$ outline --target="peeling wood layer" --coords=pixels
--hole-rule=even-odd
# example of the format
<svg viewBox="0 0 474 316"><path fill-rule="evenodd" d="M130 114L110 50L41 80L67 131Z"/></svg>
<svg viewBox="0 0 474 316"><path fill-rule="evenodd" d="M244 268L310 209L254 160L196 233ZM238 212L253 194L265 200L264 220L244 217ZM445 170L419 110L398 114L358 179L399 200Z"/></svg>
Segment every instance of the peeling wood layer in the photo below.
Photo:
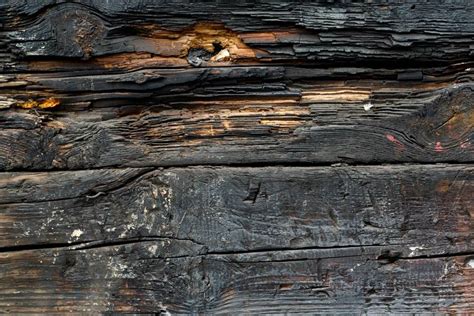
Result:
<svg viewBox="0 0 474 316"><path fill-rule="evenodd" d="M3 75L0 79L0 121L6 129L0 136L0 169L5 170L82 169L118 166L133 167L211 164L329 164L333 163L368 164L407 162L473 162L472 84L473 72L471 50L474 26L468 14L474 9L471 3L419 4L296 4L290 14L286 4L269 1L261 1L259 10L235 4L214 5L209 3L158 6L153 3L131 2L108 5L98 1L75 3L30 3L26 5L10 0L5 6L1 49ZM17 141L19 146L8 146Z"/></svg>
<svg viewBox="0 0 474 316"><path fill-rule="evenodd" d="M466 60L470 52L474 28L471 18L474 7L469 1L438 3L375 4L371 3L331 4L304 2L293 4L274 1L259 1L256 7L234 3L195 2L183 4L173 2L164 4L151 1L138 1L106 3L99 1L84 1L80 3L64 3L56 4L52 1L32 2L27 5L19 1L10 0L2 5L7 14L2 20L6 30L11 31L11 44L7 45L13 52L29 56L53 56L86 58L108 54L130 52L145 52L159 55L178 56L183 53L182 41L188 49L200 35L216 35L215 31L228 38L230 33L236 41L266 52L259 58L286 59L301 58L311 60L350 60L355 61L367 59L384 60L400 60L441 61ZM169 45L168 40L173 40L178 45ZM160 49L168 46L171 51Z"/></svg>

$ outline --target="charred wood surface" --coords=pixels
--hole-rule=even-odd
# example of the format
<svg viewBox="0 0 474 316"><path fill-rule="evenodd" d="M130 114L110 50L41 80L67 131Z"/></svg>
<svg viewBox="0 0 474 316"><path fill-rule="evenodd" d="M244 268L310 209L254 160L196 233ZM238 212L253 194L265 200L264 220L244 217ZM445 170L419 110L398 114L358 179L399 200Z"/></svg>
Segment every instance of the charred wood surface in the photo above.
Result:
<svg viewBox="0 0 474 316"><path fill-rule="evenodd" d="M209 1L95 0L61 1L5 0L0 3L0 312L56 314L113 312L179 314L291 314L474 313L474 247L473 243L474 189L474 5L472 1L343 2L309 1Z"/></svg>

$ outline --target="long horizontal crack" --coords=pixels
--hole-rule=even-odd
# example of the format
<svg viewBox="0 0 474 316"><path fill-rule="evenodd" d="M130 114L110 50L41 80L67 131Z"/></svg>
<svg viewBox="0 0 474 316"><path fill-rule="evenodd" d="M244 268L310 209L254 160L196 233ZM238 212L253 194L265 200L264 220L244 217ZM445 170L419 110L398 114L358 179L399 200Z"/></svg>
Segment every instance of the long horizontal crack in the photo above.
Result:
<svg viewBox="0 0 474 316"><path fill-rule="evenodd" d="M191 242L200 246L204 245L191 239L183 238L176 238L172 236L146 236L144 237L137 237L124 239L110 240L90 240L62 243L47 243L31 244L0 247L0 253L18 252L25 251L50 250L56 250L61 249L69 251L82 250L86 250L126 245L137 244L143 242L168 240L187 241Z"/></svg>
<svg viewBox="0 0 474 316"><path fill-rule="evenodd" d="M363 255L366 249L380 250L382 254L374 257L374 260L383 261L387 261L387 263L393 263L399 260L412 260L425 259L446 258L464 256L474 256L474 251L464 251L440 254L432 254L405 256L400 255L386 256L383 252L394 248L399 249L403 244L369 245L347 245L325 246L313 246L293 248L270 248L250 250L222 251L208 251L205 245L194 240L186 238L177 238L170 236L146 236L132 238L113 240L100 240L82 241L66 243L30 244L4 247L0 248L0 253L6 253L26 251L57 250L71 251L88 250L119 246L136 245L145 242L162 241L166 240L187 241L202 247L202 253L198 254L185 254L177 256L163 256L163 258L194 257L211 257L216 258L229 257L241 255L255 256L268 254L269 256L278 254L286 255L295 254L306 251L326 251L337 250L341 251L353 249L358 249L361 251L360 255ZM252 260L248 262L270 261L281 262L290 261L297 261L317 259L319 257L306 258L308 257L294 258L269 258L266 260ZM350 256L351 257L357 255L350 253L346 255L338 255L324 256L324 258L337 258ZM374 254L369 252L367 255Z"/></svg>
<svg viewBox="0 0 474 316"><path fill-rule="evenodd" d="M442 254L438 254L428 255L430 254L422 255L416 255L408 257L403 256L395 258L396 260L394 261L401 260L409 260L424 259L445 258L463 256L474 256L474 250L472 251L465 251L452 253Z"/></svg>
<svg viewBox="0 0 474 316"><path fill-rule="evenodd" d="M141 166L120 165L93 167L85 169L58 169L54 168L48 169L33 169L15 168L7 170L0 170L0 173L38 173L45 172L49 173L60 172L74 172L98 170L143 169L153 168L153 170L147 170L147 173L152 171L173 169L194 168L251 168L274 167L282 167L289 168L293 167L304 168L330 167L334 168L345 167L381 167L385 166L390 167L411 167L419 166L434 167L438 166L440 167L454 165L464 165L469 166L474 165L474 159L466 161L452 161L448 160L440 162L422 161L411 162L407 161L392 162L388 161L372 162L366 162L346 161L342 162L338 161L328 162L253 162L231 163L210 163L204 164L200 163L192 164L171 164L155 165L145 164Z"/></svg>
<svg viewBox="0 0 474 316"><path fill-rule="evenodd" d="M142 170L135 175L125 180L118 183L110 189L96 192L95 190L93 194L84 193L86 194L62 198L56 198L44 200L29 200L25 202L24 201L16 202L4 203L0 203L0 206L12 205L26 203L56 202L83 199L91 200L99 197L100 196L115 192L133 182L137 181L148 174L157 170L156 168L132 168L135 170Z"/></svg>
<svg viewBox="0 0 474 316"><path fill-rule="evenodd" d="M145 237L140 237L130 238L119 240L100 240L82 243L71 247L71 250L85 250L124 245L129 245L136 244L141 242L158 241L167 240L188 241L196 244L200 246L203 245L191 239L179 238L174 237L170 236L147 236Z"/></svg>
<svg viewBox="0 0 474 316"><path fill-rule="evenodd" d="M308 59L302 56L295 58L289 57L282 59L273 58L273 60L253 58L248 58L241 63L237 62L228 64L216 63L206 63L198 67L192 66L191 64L185 65L169 66L151 65L149 69L170 70L184 70L200 68L240 68L263 67L269 68L282 67L299 67L307 69L324 70L334 70L335 76L360 76L360 74L355 74L350 71L356 69L366 70L370 74L370 70L374 71L381 70L403 72L417 70L438 70L444 68L450 73L462 72L474 63L467 57L454 60L437 60L395 59L388 63L384 60L364 60L350 61L342 59L330 61ZM44 62L57 63L65 68L69 65L85 64L89 63L93 65L101 61L105 57L114 57L114 55L123 55L126 53L120 53L116 54L105 54L89 60L85 61L78 57L76 58L57 56L53 59L49 56L26 56L20 63ZM20 68L15 69L7 69L3 72L9 74L52 73L71 73L71 70L56 69L39 69L27 70ZM127 68L121 68L121 65L116 65L117 69L122 69L126 71L135 71L138 69L146 69L146 66L138 66ZM129 53L129 57L134 57L134 53ZM103 68L98 68L91 71L103 70ZM84 71L88 69L78 69L78 71ZM155 55L155 57L164 57L159 55ZM342 70L348 70L344 74ZM186 59L181 57L183 61Z"/></svg>
<svg viewBox="0 0 474 316"><path fill-rule="evenodd" d="M211 251L206 254L209 255L233 255L246 254L250 255L255 254L261 254L273 252L289 252L293 251L316 250L324 250L347 249L359 249L363 250L365 248L375 247L377 248L384 247L397 246L401 246L401 244L388 244L386 245L348 245L326 246L313 246L292 248L288 247L280 248L268 248L255 250L233 251Z"/></svg>
<svg viewBox="0 0 474 316"><path fill-rule="evenodd" d="M0 253L6 253L26 251L47 250L51 250L63 248L70 248L76 245L80 245L85 244L92 241L77 241L79 242L59 243L40 243L36 244L16 245L12 246L0 247Z"/></svg>

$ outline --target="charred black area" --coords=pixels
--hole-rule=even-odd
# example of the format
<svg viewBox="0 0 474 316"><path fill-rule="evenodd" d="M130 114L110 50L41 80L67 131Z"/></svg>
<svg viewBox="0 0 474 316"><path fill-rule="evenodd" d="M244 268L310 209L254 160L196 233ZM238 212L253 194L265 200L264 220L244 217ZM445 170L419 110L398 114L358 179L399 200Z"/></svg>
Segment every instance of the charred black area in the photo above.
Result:
<svg viewBox="0 0 474 316"><path fill-rule="evenodd" d="M474 64L472 57L474 26L474 1L419 2L377 1L216 1L29 1L7 0L0 3L0 267L0 313L24 314L283 315L411 314L474 315L473 203L474 189Z"/></svg>

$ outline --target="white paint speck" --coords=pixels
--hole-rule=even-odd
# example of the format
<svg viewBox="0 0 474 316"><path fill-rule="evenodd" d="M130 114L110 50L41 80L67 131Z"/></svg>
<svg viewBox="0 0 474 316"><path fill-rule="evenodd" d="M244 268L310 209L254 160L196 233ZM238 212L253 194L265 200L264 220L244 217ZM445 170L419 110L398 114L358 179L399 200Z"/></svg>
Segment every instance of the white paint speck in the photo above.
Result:
<svg viewBox="0 0 474 316"><path fill-rule="evenodd" d="M468 267L473 268L474 268L474 259L469 259L466 264Z"/></svg>
<svg viewBox="0 0 474 316"><path fill-rule="evenodd" d="M78 229L76 229L72 232L71 237L74 238L79 238L82 234L83 236L83 231Z"/></svg>
<svg viewBox="0 0 474 316"><path fill-rule="evenodd" d="M160 301L158 305L161 310L161 312L160 310L161 314L168 316L171 316L171 313L168 312L166 306L164 306Z"/></svg>
<svg viewBox="0 0 474 316"><path fill-rule="evenodd" d="M157 251L158 247L157 245L153 245L148 248L151 254L155 255Z"/></svg>
<svg viewBox="0 0 474 316"><path fill-rule="evenodd" d="M107 263L108 270L106 276L108 278L136 278L137 276L128 266L127 264L123 262L118 258L114 257L115 258L109 258L108 265Z"/></svg>
<svg viewBox="0 0 474 316"><path fill-rule="evenodd" d="M418 251L416 250L420 250L425 249L421 246L415 246L413 247L409 247L410 251L411 251L409 255L410 257L416 255L414 254Z"/></svg>
<svg viewBox="0 0 474 316"><path fill-rule="evenodd" d="M369 102L365 104L364 103L363 107L365 111L369 111L373 106L374 105L370 103L372 102Z"/></svg>

